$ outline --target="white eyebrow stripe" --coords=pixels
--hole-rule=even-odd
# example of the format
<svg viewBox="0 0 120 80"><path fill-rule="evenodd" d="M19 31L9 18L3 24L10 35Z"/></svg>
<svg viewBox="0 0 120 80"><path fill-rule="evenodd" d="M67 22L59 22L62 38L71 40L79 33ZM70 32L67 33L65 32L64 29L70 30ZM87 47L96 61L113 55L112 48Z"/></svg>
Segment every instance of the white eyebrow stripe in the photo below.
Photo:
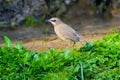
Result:
<svg viewBox="0 0 120 80"><path fill-rule="evenodd" d="M51 22L54 26L55 24L56 23L51 21Z"/></svg>

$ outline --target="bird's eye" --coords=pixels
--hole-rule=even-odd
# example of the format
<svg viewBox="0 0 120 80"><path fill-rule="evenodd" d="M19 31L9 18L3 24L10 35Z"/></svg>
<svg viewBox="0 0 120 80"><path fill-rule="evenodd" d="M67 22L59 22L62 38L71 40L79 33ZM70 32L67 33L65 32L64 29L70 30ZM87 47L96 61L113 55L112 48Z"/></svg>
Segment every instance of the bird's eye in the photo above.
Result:
<svg viewBox="0 0 120 80"><path fill-rule="evenodd" d="M52 22L56 22L56 20L51 20Z"/></svg>

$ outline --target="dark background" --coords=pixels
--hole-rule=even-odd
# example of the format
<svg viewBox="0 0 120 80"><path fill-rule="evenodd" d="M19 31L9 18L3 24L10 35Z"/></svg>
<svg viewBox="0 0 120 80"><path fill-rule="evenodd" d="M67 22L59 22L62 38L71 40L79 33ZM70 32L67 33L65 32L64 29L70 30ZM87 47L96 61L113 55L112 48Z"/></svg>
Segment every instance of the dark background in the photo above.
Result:
<svg viewBox="0 0 120 80"><path fill-rule="evenodd" d="M57 17L61 18L64 22L68 24L80 33L84 34L83 35L87 34L98 33L100 32L98 30L102 29L103 30L102 33L108 32L106 31L113 26L119 30L119 22L120 2L119 0L0 0L0 39L2 40L4 36L7 36L11 38L9 39L16 40L20 40L27 39L45 37L43 36L54 34L54 30L53 29L49 23L45 23L45 20L50 18L53 17Z"/></svg>

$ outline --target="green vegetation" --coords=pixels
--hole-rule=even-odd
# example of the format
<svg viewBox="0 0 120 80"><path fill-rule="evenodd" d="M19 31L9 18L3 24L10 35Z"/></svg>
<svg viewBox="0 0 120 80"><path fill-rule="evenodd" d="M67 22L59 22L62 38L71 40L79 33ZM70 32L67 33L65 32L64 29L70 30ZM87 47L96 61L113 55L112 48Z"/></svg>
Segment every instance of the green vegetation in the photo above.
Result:
<svg viewBox="0 0 120 80"><path fill-rule="evenodd" d="M15 0L4 0L9 3L10 3L14 1Z"/></svg>
<svg viewBox="0 0 120 80"><path fill-rule="evenodd" d="M0 79L3 80L120 80L120 33L115 33L104 37L102 40L96 42L90 43L92 42L85 43L87 44L78 50L75 48L72 50L67 49L65 50L55 49L53 48L48 51L40 52L34 52L23 48L21 44L16 44L16 46L12 47L12 44L10 40L6 37L4 38L5 40L5 45L3 48L1 45L0 50Z"/></svg>
<svg viewBox="0 0 120 80"><path fill-rule="evenodd" d="M25 19L25 24L28 26L33 26L41 24L43 24L44 20L44 17L35 18L33 17L26 16Z"/></svg>

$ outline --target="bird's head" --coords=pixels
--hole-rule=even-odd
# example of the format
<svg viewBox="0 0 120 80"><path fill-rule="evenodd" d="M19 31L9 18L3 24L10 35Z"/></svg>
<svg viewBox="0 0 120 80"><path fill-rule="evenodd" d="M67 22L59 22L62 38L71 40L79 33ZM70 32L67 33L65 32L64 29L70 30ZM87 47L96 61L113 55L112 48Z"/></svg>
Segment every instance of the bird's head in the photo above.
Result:
<svg viewBox="0 0 120 80"><path fill-rule="evenodd" d="M52 18L47 21L49 22L55 27L57 25L61 24L63 22L58 18Z"/></svg>

